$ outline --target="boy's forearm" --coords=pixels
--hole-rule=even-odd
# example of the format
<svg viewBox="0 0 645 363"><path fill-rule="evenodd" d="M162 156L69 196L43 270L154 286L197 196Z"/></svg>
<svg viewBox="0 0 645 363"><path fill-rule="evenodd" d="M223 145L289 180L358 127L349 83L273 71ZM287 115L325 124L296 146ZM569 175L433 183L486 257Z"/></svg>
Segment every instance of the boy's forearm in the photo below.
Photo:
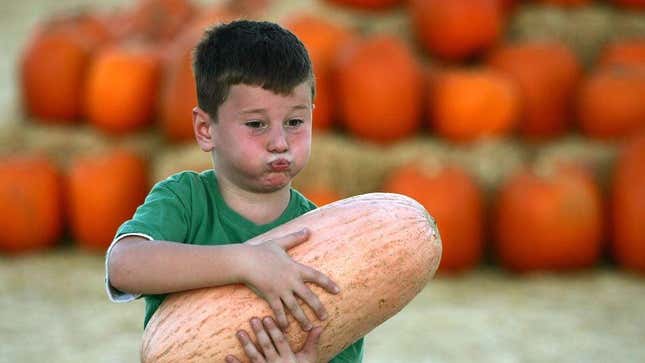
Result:
<svg viewBox="0 0 645 363"><path fill-rule="evenodd" d="M191 245L165 241L129 240L127 238L114 245L109 260L109 269L110 283L116 288L125 292L139 294L153 294L168 293L212 286L217 286L243 282L244 278L242 264L245 260L245 253L249 247L243 244L211 246Z"/></svg>

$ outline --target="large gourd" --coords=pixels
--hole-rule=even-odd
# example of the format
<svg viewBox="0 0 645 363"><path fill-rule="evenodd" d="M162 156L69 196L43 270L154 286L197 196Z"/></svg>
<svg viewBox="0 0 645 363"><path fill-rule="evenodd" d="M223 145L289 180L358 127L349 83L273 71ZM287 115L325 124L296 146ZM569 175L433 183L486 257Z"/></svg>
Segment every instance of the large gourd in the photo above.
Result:
<svg viewBox="0 0 645 363"><path fill-rule="evenodd" d="M255 238L247 243L258 243L269 238L279 237L306 227L311 231L310 239L287 252L296 261L314 268L327 275L341 287L341 294L332 295L315 285L310 285L328 311L329 318L319 322L307 305L303 309L313 323L324 326L319 346L319 362L326 362L361 337L401 310L430 280L438 267L442 250L440 237L434 220L418 202L404 195L385 193L371 193L341 200L310 212ZM269 305L244 285L228 285L173 294L167 298L150 321L144 333L141 351L141 362L223 362L227 354L233 354L241 359L246 357L234 334L241 328L252 334L249 318L273 315ZM306 334L289 314L289 326L285 331L293 350L299 350L306 338Z"/></svg>

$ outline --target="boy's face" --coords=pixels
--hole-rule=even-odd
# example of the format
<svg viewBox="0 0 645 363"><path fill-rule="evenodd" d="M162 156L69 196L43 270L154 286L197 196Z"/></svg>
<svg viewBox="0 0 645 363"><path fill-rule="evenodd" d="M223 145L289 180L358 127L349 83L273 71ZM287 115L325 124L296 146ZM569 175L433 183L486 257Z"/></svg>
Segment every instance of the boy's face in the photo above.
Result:
<svg viewBox="0 0 645 363"><path fill-rule="evenodd" d="M310 82L304 82L295 88L290 95L284 96L259 87L242 84L231 87L227 98L218 110L218 121L212 126L213 152L215 165L218 175L226 178L237 186L247 191L264 193L278 190L290 185L290 181L305 166L310 154L312 123L312 104Z"/></svg>

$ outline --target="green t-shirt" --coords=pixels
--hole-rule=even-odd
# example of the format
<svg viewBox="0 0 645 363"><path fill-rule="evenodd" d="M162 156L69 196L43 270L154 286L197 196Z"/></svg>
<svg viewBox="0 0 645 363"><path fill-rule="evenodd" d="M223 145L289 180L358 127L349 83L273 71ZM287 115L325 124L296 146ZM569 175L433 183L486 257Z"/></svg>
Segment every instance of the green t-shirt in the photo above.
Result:
<svg viewBox="0 0 645 363"><path fill-rule="evenodd" d="M211 170L200 173L187 171L176 174L156 184L146 198L145 202L136 211L132 219L121 225L115 237L130 233L146 234L155 240L162 240L202 245L241 243L270 230L316 208L316 206L295 190L291 188L291 197L287 207L280 217L268 224L258 225L242 216L228 206L220 194L215 172ZM333 363L361 362L363 355L363 337L332 359ZM144 328L167 295L145 295L145 311Z"/></svg>

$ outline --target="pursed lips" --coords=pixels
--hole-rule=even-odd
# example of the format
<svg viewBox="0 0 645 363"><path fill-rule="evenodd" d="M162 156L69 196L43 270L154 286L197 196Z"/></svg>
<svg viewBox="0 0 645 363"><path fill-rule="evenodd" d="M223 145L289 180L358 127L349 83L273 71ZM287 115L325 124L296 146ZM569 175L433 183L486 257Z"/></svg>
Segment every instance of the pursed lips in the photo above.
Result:
<svg viewBox="0 0 645 363"><path fill-rule="evenodd" d="M290 167L291 163L292 162L287 159L283 158L279 158L268 162L268 165L271 170L272 171L276 172L280 172L288 170Z"/></svg>

